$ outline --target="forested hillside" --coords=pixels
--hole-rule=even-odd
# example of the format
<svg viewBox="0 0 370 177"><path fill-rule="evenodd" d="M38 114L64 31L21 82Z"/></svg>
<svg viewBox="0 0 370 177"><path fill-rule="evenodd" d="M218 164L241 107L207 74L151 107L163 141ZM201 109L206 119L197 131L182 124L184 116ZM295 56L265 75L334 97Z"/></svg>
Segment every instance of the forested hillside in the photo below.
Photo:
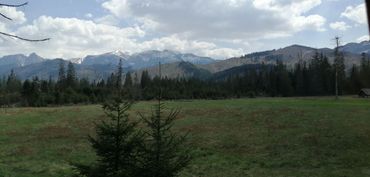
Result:
<svg viewBox="0 0 370 177"><path fill-rule="evenodd" d="M101 103L113 97L122 91L128 94L132 98L138 100L147 100L154 99L158 89L161 85L164 99L212 99L267 96L275 97L280 96L324 96L335 95L335 73L338 72L338 90L340 95L349 94L357 94L361 88L370 87L370 61L367 55L362 55L360 66L353 65L350 69L345 67L343 54L333 65L324 54L316 52L310 60L298 62L293 68L278 60L273 64L247 64L213 74L201 69L190 63L183 62L176 65L184 72L193 73L188 77L172 77L168 75L159 76L158 67L154 67L149 71L158 75L151 76L146 69L138 73L124 72L121 61L107 79L91 80L84 78L78 78L75 66L71 61L67 64L61 59L59 63L57 80L50 79L46 80L36 77L22 81L13 70L7 77L3 77L0 81L0 99L3 106L21 105L26 106L40 106L85 103Z"/></svg>

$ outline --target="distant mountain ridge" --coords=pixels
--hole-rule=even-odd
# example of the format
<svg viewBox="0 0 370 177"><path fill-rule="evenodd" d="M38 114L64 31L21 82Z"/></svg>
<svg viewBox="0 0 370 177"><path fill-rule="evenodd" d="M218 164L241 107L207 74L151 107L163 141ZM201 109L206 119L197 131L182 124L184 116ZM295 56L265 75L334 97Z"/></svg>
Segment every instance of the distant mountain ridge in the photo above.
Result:
<svg viewBox="0 0 370 177"><path fill-rule="evenodd" d="M34 53L28 56L22 54L5 56L0 59L0 76L9 74L11 69L14 69L17 75L22 79L30 79L35 76L45 79L50 77L55 79L57 77L59 65L62 61L66 63L70 61L74 63L78 76L93 79L100 79L106 77L116 69L119 62L121 59L125 71L132 71L157 66L159 63L166 64L184 62L188 62L192 64L207 64L217 61L208 57L202 57L192 54L185 54L168 50L161 51L151 50L131 55L118 51L111 52L98 55L89 55L83 58L76 58L68 60L62 59L45 59Z"/></svg>
<svg viewBox="0 0 370 177"><path fill-rule="evenodd" d="M370 41L362 41L364 42L356 43L349 43L341 47L340 48L341 51L343 51L356 54L361 54L363 53L370 54Z"/></svg>
<svg viewBox="0 0 370 177"><path fill-rule="evenodd" d="M163 76L172 77L191 77L206 78L216 73L220 76L257 66L262 63L267 64L275 64L277 59L282 61L289 66L294 66L297 62L310 60L316 52L322 53L328 57L331 62L334 60L334 49L324 48L318 49L300 45L292 45L287 47L273 50L252 53L239 57L235 57L225 60L217 60L207 57L203 57L192 54L185 54L168 50L161 51L153 50L143 52L130 55L124 52L116 51L99 55L89 55L83 58L77 58L69 60L74 63L79 77L87 77L92 80L105 78L116 69L119 60L122 60L125 72L136 72L137 75L144 70L148 70L152 76L157 74L157 67L159 63L163 64ZM0 76L9 74L10 70L14 69L19 77L23 79L29 79L35 76L43 78L56 78L58 67L60 62L68 62L68 60L56 59L45 59L34 53L28 56L22 55L23 54L5 56L0 58ZM363 42L359 43L349 43L339 48L344 53L346 66L350 66L360 63L362 52L370 56L370 42Z"/></svg>
<svg viewBox="0 0 370 177"><path fill-rule="evenodd" d="M0 59L0 75L10 72L11 69L17 68L29 65L46 61L45 59L41 57L34 53L33 53L28 56L21 54L4 56L1 58Z"/></svg>
<svg viewBox="0 0 370 177"><path fill-rule="evenodd" d="M167 50L162 51L154 50L149 50L151 51L146 51L138 53L131 55L118 51L107 53L100 55L90 55L82 59L81 65L86 65L109 64L117 65L121 59L124 67L128 67L134 69L139 69L156 65L160 62L163 64L179 62L183 61L186 62L190 62L194 64L208 64L214 62L215 60L211 58L207 57L202 57L192 54L183 54L178 52Z"/></svg>
<svg viewBox="0 0 370 177"><path fill-rule="evenodd" d="M284 62L288 66L292 67L300 61L307 61L311 59L314 55L317 52L321 53L328 57L329 61L333 62L334 58L334 49L324 48L320 48L318 49L310 47L298 45L292 45L284 48L260 52L251 53L240 57L236 57L200 66L202 68L214 73L220 72L231 68L240 66L248 64L259 64L263 63L268 64L275 64L277 60ZM363 42L359 44L357 43L350 43L346 45L342 46L338 49L344 53L345 61L346 66L349 67L356 63L356 65L360 64L361 54L364 53L370 56L370 42Z"/></svg>

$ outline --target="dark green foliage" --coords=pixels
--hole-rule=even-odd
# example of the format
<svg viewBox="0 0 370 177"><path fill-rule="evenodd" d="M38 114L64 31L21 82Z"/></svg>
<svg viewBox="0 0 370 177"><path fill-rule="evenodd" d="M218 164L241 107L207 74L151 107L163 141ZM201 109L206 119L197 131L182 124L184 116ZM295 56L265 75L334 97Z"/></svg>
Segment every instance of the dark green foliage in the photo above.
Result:
<svg viewBox="0 0 370 177"><path fill-rule="evenodd" d="M361 55L363 56L362 57L360 71L360 76L361 82L362 87L370 88L370 60L369 55L368 57L365 53Z"/></svg>
<svg viewBox="0 0 370 177"><path fill-rule="evenodd" d="M344 87L345 85L346 75L345 70L344 57L343 53L339 53L335 58L333 66L334 68L334 72L337 72L338 88L339 94L343 94Z"/></svg>
<svg viewBox="0 0 370 177"><path fill-rule="evenodd" d="M117 89L120 89L122 86L123 85L122 82L123 78L122 80L123 72L122 63L122 59L120 59L119 62L116 73L115 76L116 74L116 83L115 85Z"/></svg>
<svg viewBox="0 0 370 177"><path fill-rule="evenodd" d="M288 67L278 60L275 65L269 64L245 65L229 69L215 74L209 79L199 79L199 77L184 78L150 77L148 71L142 71L141 78L128 72L122 84L122 76L123 72L122 67L117 66L117 70L105 79L93 81L86 78L77 78L73 64L69 63L65 72L64 62L60 62L59 75L58 79L55 83L51 78L47 81L38 79L21 82L13 71L6 77L0 78L0 104L7 106L15 105L34 106L40 106L53 105L103 103L120 95L126 95L126 98L138 100L152 100L156 98L156 90L160 84L162 88L162 98L167 100L172 99L217 99L251 97L250 93L254 93L256 97L261 96L329 96L335 94L335 75L336 67L335 63L330 63L327 57L317 52L310 61L301 61L292 68ZM338 81L339 95L350 94L357 94L361 88L370 88L370 59L365 53L362 57L361 66L354 66L346 72L344 68L344 59L342 54L336 61L338 68ZM191 67L184 63L184 68Z"/></svg>
<svg viewBox="0 0 370 177"><path fill-rule="evenodd" d="M15 70L11 70L11 72L6 82L6 91L12 93L20 91L21 87L21 82L17 77L14 71Z"/></svg>
<svg viewBox="0 0 370 177"><path fill-rule="evenodd" d="M210 77L211 77L211 73L207 70L200 68L199 68L193 64L189 62L181 62L179 65L179 67L183 69L186 73L191 73L192 76L198 78L202 79L206 79Z"/></svg>
<svg viewBox="0 0 370 177"><path fill-rule="evenodd" d="M141 115L142 120L148 128L146 132L146 137L144 145L143 158L143 163L140 170L140 177L175 177L181 170L187 166L191 159L190 150L186 143L186 136L180 136L175 133L171 131L173 124L178 115L179 111L177 110L172 110L165 116L163 111L164 109L164 104L161 103L159 98L159 101L152 112L151 116L147 116Z"/></svg>
<svg viewBox="0 0 370 177"><path fill-rule="evenodd" d="M57 82L58 88L59 90L63 90L66 86L66 75L65 66L63 61L60 61L58 76L58 78Z"/></svg>
<svg viewBox="0 0 370 177"><path fill-rule="evenodd" d="M77 83L77 79L76 72L74 66L72 62L69 62L68 65L67 72L66 81L66 85L67 89L68 87L72 88L76 88Z"/></svg>
<svg viewBox="0 0 370 177"><path fill-rule="evenodd" d="M133 84L133 80L132 79L131 74L129 71L126 75L124 85L125 88L132 88Z"/></svg>
<svg viewBox="0 0 370 177"><path fill-rule="evenodd" d="M111 103L104 104L103 108L105 113L109 120L105 120L96 125L96 137L89 137L89 140L98 157L97 162L89 166L83 165L75 165L80 174L90 177L133 177L137 176L139 165L140 149L142 142L142 134L137 129L137 122L130 121L128 111L132 105L132 102L128 101L122 101L117 99Z"/></svg>

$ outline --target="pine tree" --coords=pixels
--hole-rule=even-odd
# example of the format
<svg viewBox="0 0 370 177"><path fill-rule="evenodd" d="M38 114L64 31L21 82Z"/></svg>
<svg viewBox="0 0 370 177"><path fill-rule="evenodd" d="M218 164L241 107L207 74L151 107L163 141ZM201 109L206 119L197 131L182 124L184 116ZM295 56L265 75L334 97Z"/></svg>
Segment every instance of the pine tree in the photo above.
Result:
<svg viewBox="0 0 370 177"><path fill-rule="evenodd" d="M117 67L117 71L116 74L115 74L117 78L116 79L116 85L115 85L117 89L121 89L122 85L123 85L122 82L123 78L122 80L123 73L122 62L122 58L121 60L120 58L119 63Z"/></svg>
<svg viewBox="0 0 370 177"><path fill-rule="evenodd" d="M148 87L149 85L151 80L149 74L147 73L149 72L145 70L145 71L142 72L141 77L140 84L142 89L144 89Z"/></svg>
<svg viewBox="0 0 370 177"><path fill-rule="evenodd" d="M173 125L174 120L176 119L179 112L178 110L171 110L169 114L166 116L163 115L164 104L159 101L155 109L150 117L147 117L141 114L141 117L145 124L149 129L146 133L147 137L144 150L144 156L143 165L140 171L141 171L140 177L172 177L176 176L183 168L187 166L191 159L189 153L189 149L187 149L185 144L186 140L186 136L180 136L172 132L171 129Z"/></svg>
<svg viewBox="0 0 370 177"><path fill-rule="evenodd" d="M141 169L140 177L172 177L176 176L183 168L187 166L191 158L189 154L189 150L185 144L186 140L186 136L180 136L172 132L171 129L173 126L174 122L178 115L179 111L177 110L171 110L167 116L163 115L164 104L161 102L162 94L162 90L161 85L159 82L158 102L154 109L149 117L140 114L143 121L148 128L146 132L146 139L144 149L143 159L143 163ZM160 71L161 74L161 68Z"/></svg>
<svg viewBox="0 0 370 177"><path fill-rule="evenodd" d="M346 74L345 72L344 55L341 51L339 54L338 52L338 57L335 58L334 64L337 74L338 93L340 95L344 94L343 93L345 82Z"/></svg>
<svg viewBox="0 0 370 177"><path fill-rule="evenodd" d="M30 104L32 95L32 87L31 83L28 79L23 82L22 91L22 96L24 100L24 103L22 103L26 106L28 106Z"/></svg>
<svg viewBox="0 0 370 177"><path fill-rule="evenodd" d="M114 73L110 73L112 74L107 78L107 82L106 85L108 89L112 89L116 88L117 83L116 79L117 79L116 75Z"/></svg>
<svg viewBox="0 0 370 177"><path fill-rule="evenodd" d="M10 74L7 79L6 86L6 91L10 93L13 93L21 91L22 85L21 81L18 78L15 73L13 69L12 69Z"/></svg>
<svg viewBox="0 0 370 177"><path fill-rule="evenodd" d="M65 88L66 80L66 75L64 62L65 61L61 60L59 66L58 79L57 83L59 90L63 90Z"/></svg>
<svg viewBox="0 0 370 177"><path fill-rule="evenodd" d="M295 94L299 96L304 96L305 94L305 87L304 78L303 69L304 67L302 62L298 62L300 63L296 64L294 71L294 77L295 75L294 82L295 90Z"/></svg>
<svg viewBox="0 0 370 177"><path fill-rule="evenodd" d="M151 79L148 73L148 71L143 71L141 75L140 85L142 92L142 98L145 99L149 99L153 98L151 96L151 92L149 88L150 87L152 82L151 83Z"/></svg>
<svg viewBox="0 0 370 177"><path fill-rule="evenodd" d="M99 124L96 125L96 138L89 136L89 140L98 157L98 161L94 164L90 166L82 165L75 165L80 174L89 177L136 177L138 172L139 152L139 147L141 147L142 139L142 134L137 129L137 122L130 121L128 112L132 105L132 102L128 101L122 101L117 98L114 102L105 104L103 106L104 111L109 120L103 121Z"/></svg>
<svg viewBox="0 0 370 177"><path fill-rule="evenodd" d="M74 89L76 88L77 80L76 72L74 66L72 62L69 62L67 68L66 83L66 87L69 87Z"/></svg>
<svg viewBox="0 0 370 177"><path fill-rule="evenodd" d="M360 88L361 90L363 86L361 81L360 74L360 73L356 65L353 65L353 66L350 73L349 82L350 87L347 89L349 90L351 94L355 94L359 92Z"/></svg>
<svg viewBox="0 0 370 177"><path fill-rule="evenodd" d="M131 73L129 72L126 74L124 86L126 88L131 88L133 85L132 76L131 78Z"/></svg>
<svg viewBox="0 0 370 177"><path fill-rule="evenodd" d="M361 65L360 74L362 85L367 88L370 87L370 60L368 56L364 53L362 54Z"/></svg>

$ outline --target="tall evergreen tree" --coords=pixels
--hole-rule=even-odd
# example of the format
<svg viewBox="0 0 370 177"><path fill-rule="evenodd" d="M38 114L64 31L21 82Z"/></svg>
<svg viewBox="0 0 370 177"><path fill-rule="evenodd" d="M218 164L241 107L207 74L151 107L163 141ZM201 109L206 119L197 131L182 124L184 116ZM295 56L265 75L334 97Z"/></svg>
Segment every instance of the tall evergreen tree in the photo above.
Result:
<svg viewBox="0 0 370 177"><path fill-rule="evenodd" d="M121 88L123 84L122 85L123 78L122 80L123 74L123 69L122 58L121 60L120 58L119 63L117 67L117 70L115 76L116 74L116 88L120 89Z"/></svg>
<svg viewBox="0 0 370 177"><path fill-rule="evenodd" d="M357 66L355 65L353 65L350 73L349 82L350 87L346 89L352 94L355 94L359 92L363 87L361 80L360 73Z"/></svg>
<svg viewBox="0 0 370 177"><path fill-rule="evenodd" d="M31 83L28 79L23 82L22 91L22 97L24 98L24 102L23 104L27 106L28 106L31 101L32 93L32 87Z"/></svg>
<svg viewBox="0 0 370 177"><path fill-rule="evenodd" d="M294 76L295 76L294 80L295 94L298 95L305 95L305 90L304 92L305 86L305 84L303 70L303 62L300 62L296 64L294 71Z"/></svg>
<svg viewBox="0 0 370 177"><path fill-rule="evenodd" d="M148 70L147 72L146 70L142 72L141 76L140 85L142 91L141 95L142 93L142 98L145 99L152 99L153 97L151 96L152 94L150 89L151 85L151 79L148 73Z"/></svg>
<svg viewBox="0 0 370 177"><path fill-rule="evenodd" d="M75 165L81 175L89 177L138 177L139 154L139 147L141 147L142 139L142 134L137 129L137 122L130 121L128 112L132 105L132 102L128 101L121 101L121 99L117 99L111 103L104 104L103 108L105 113L109 120L103 121L99 124L96 125L96 137L90 137L89 139L98 157L98 161L96 163L89 166L83 165Z"/></svg>
<svg viewBox="0 0 370 177"><path fill-rule="evenodd" d="M334 65L336 72L337 78L338 94L341 95L343 94L345 82L346 75L345 68L344 59L345 61L343 52L339 52L337 57L335 58Z"/></svg>
<svg viewBox="0 0 370 177"><path fill-rule="evenodd" d="M126 88L132 88L133 84L133 80L132 79L131 74L132 73L128 72L125 77L125 81L124 86Z"/></svg>
<svg viewBox="0 0 370 177"><path fill-rule="evenodd" d="M77 78L75 68L72 62L69 62L67 68L66 83L66 87L75 88L76 88L77 80Z"/></svg>
<svg viewBox="0 0 370 177"><path fill-rule="evenodd" d="M369 88L370 86L370 60L368 56L364 53L363 52L361 61L360 74L361 80L363 87Z"/></svg>
<svg viewBox="0 0 370 177"><path fill-rule="evenodd" d="M12 69L10 74L7 79L6 86L6 91L10 93L13 93L21 91L22 85L21 81L18 78L15 73L13 69Z"/></svg>
<svg viewBox="0 0 370 177"><path fill-rule="evenodd" d="M63 60L61 60L59 66L58 79L57 84L59 89L61 90L65 88L66 82L66 76L65 65Z"/></svg>

